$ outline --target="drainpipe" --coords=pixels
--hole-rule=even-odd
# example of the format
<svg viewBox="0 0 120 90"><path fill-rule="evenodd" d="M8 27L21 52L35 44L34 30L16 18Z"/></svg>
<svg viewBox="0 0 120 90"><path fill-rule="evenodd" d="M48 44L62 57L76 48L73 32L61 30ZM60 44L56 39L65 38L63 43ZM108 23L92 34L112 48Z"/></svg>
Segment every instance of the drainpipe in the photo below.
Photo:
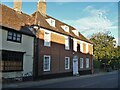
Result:
<svg viewBox="0 0 120 90"><path fill-rule="evenodd" d="M33 28L36 32L35 43L34 41L35 44L33 45L35 45L34 49L35 47L34 51L35 49L34 54L34 74L33 79L36 80L34 79L38 78L38 67L39 53L41 51L37 51L39 50L39 37L36 37L41 33L38 31L40 27L38 26L33 26Z"/></svg>

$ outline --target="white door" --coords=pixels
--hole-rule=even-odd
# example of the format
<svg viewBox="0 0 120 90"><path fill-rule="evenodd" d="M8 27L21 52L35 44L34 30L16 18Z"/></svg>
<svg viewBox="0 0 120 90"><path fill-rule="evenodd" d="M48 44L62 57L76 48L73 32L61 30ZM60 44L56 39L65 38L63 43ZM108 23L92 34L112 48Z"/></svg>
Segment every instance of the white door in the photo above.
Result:
<svg viewBox="0 0 120 90"><path fill-rule="evenodd" d="M73 75L78 75L79 74L78 71L78 59L73 59Z"/></svg>

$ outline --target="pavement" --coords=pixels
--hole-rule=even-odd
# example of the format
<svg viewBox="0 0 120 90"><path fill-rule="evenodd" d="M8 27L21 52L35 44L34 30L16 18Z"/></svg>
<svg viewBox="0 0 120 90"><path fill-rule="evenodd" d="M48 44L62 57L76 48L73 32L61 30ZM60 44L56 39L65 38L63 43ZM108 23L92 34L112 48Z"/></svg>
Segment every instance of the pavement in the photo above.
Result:
<svg viewBox="0 0 120 90"><path fill-rule="evenodd" d="M3 83L2 88L23 88L32 87L33 85L33 87L41 85L51 84L61 82L75 80L79 79L92 77L104 75L108 73L111 74L116 72L118 71L115 71L111 72L101 72L93 74L78 76L74 76L66 77L51 79L44 80L34 81L29 81L17 83L8 84L4 84Z"/></svg>

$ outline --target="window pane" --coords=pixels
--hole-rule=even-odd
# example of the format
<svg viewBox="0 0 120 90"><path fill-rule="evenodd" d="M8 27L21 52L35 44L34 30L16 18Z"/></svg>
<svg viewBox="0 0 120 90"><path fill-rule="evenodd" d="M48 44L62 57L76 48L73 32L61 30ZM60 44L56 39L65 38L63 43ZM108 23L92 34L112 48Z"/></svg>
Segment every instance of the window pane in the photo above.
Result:
<svg viewBox="0 0 120 90"><path fill-rule="evenodd" d="M50 32L45 32L44 35L44 46L50 46Z"/></svg>
<svg viewBox="0 0 120 90"><path fill-rule="evenodd" d="M20 41L20 39L21 38L17 37L17 41Z"/></svg>
<svg viewBox="0 0 120 90"><path fill-rule="evenodd" d="M89 58L86 58L86 68L89 68Z"/></svg>
<svg viewBox="0 0 120 90"><path fill-rule="evenodd" d="M15 38L17 34L15 33L13 33L13 35Z"/></svg>
<svg viewBox="0 0 120 90"><path fill-rule="evenodd" d="M8 33L8 37L7 38L11 40L12 40L12 37L13 33L9 31Z"/></svg>
<svg viewBox="0 0 120 90"><path fill-rule="evenodd" d="M18 35L16 36L20 38L22 36L20 34L16 34Z"/></svg>
<svg viewBox="0 0 120 90"><path fill-rule="evenodd" d="M21 34L17 33L18 32L13 32L9 31L8 34L7 38L8 40L16 42L17 40L17 42L21 42Z"/></svg>
<svg viewBox="0 0 120 90"><path fill-rule="evenodd" d="M22 70L23 67L22 67L22 62L23 62L23 53L13 52L13 51L2 51L2 55L3 57L2 57L2 61L4 61L5 64L1 66L6 69L3 69L3 72L5 70L5 71L11 71L11 70L14 71L14 70ZM6 58L4 58L5 56ZM21 55L22 55L22 56ZM21 57L20 56L21 56Z"/></svg>
<svg viewBox="0 0 120 90"><path fill-rule="evenodd" d="M65 49L69 50L69 37L65 37Z"/></svg>
<svg viewBox="0 0 120 90"><path fill-rule="evenodd" d="M8 39L12 40L12 36L8 36Z"/></svg>
<svg viewBox="0 0 120 90"><path fill-rule="evenodd" d="M49 56L45 56L44 59L44 71L49 71L50 69L50 57Z"/></svg>
<svg viewBox="0 0 120 90"><path fill-rule="evenodd" d="M83 58L80 58L80 68L83 68Z"/></svg>
<svg viewBox="0 0 120 90"><path fill-rule="evenodd" d="M69 57L65 57L65 69L69 69L70 63L70 58Z"/></svg>
<svg viewBox="0 0 120 90"><path fill-rule="evenodd" d="M16 37L13 37L13 40L16 40Z"/></svg>
<svg viewBox="0 0 120 90"><path fill-rule="evenodd" d="M8 34L10 36L12 36L13 33L9 31Z"/></svg>

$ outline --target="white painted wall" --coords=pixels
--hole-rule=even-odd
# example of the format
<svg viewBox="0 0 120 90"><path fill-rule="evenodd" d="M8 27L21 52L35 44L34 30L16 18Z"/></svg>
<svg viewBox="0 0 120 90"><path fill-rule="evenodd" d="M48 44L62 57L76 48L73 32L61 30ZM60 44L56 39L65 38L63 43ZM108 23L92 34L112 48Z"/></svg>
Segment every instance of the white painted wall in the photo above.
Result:
<svg viewBox="0 0 120 90"><path fill-rule="evenodd" d="M7 31L6 30L2 30L2 49L5 50L17 51L26 52L24 55L23 62L23 71L17 72L5 72L1 73L3 74L3 77L8 78L14 77L18 77L23 75L24 77L24 74L29 73L29 74L33 73L33 60L34 46L34 37L29 36L25 35L22 34L22 42L20 43L13 42L9 41L7 41Z"/></svg>
<svg viewBox="0 0 120 90"><path fill-rule="evenodd" d="M0 50L2 47L2 30L0 28ZM2 73L0 71L0 90L2 90L2 82L1 84L2 80ZM0 61L2 57L0 55ZM2 66L0 63L0 68Z"/></svg>
<svg viewBox="0 0 120 90"><path fill-rule="evenodd" d="M2 31L0 27L0 51L2 48Z"/></svg>

